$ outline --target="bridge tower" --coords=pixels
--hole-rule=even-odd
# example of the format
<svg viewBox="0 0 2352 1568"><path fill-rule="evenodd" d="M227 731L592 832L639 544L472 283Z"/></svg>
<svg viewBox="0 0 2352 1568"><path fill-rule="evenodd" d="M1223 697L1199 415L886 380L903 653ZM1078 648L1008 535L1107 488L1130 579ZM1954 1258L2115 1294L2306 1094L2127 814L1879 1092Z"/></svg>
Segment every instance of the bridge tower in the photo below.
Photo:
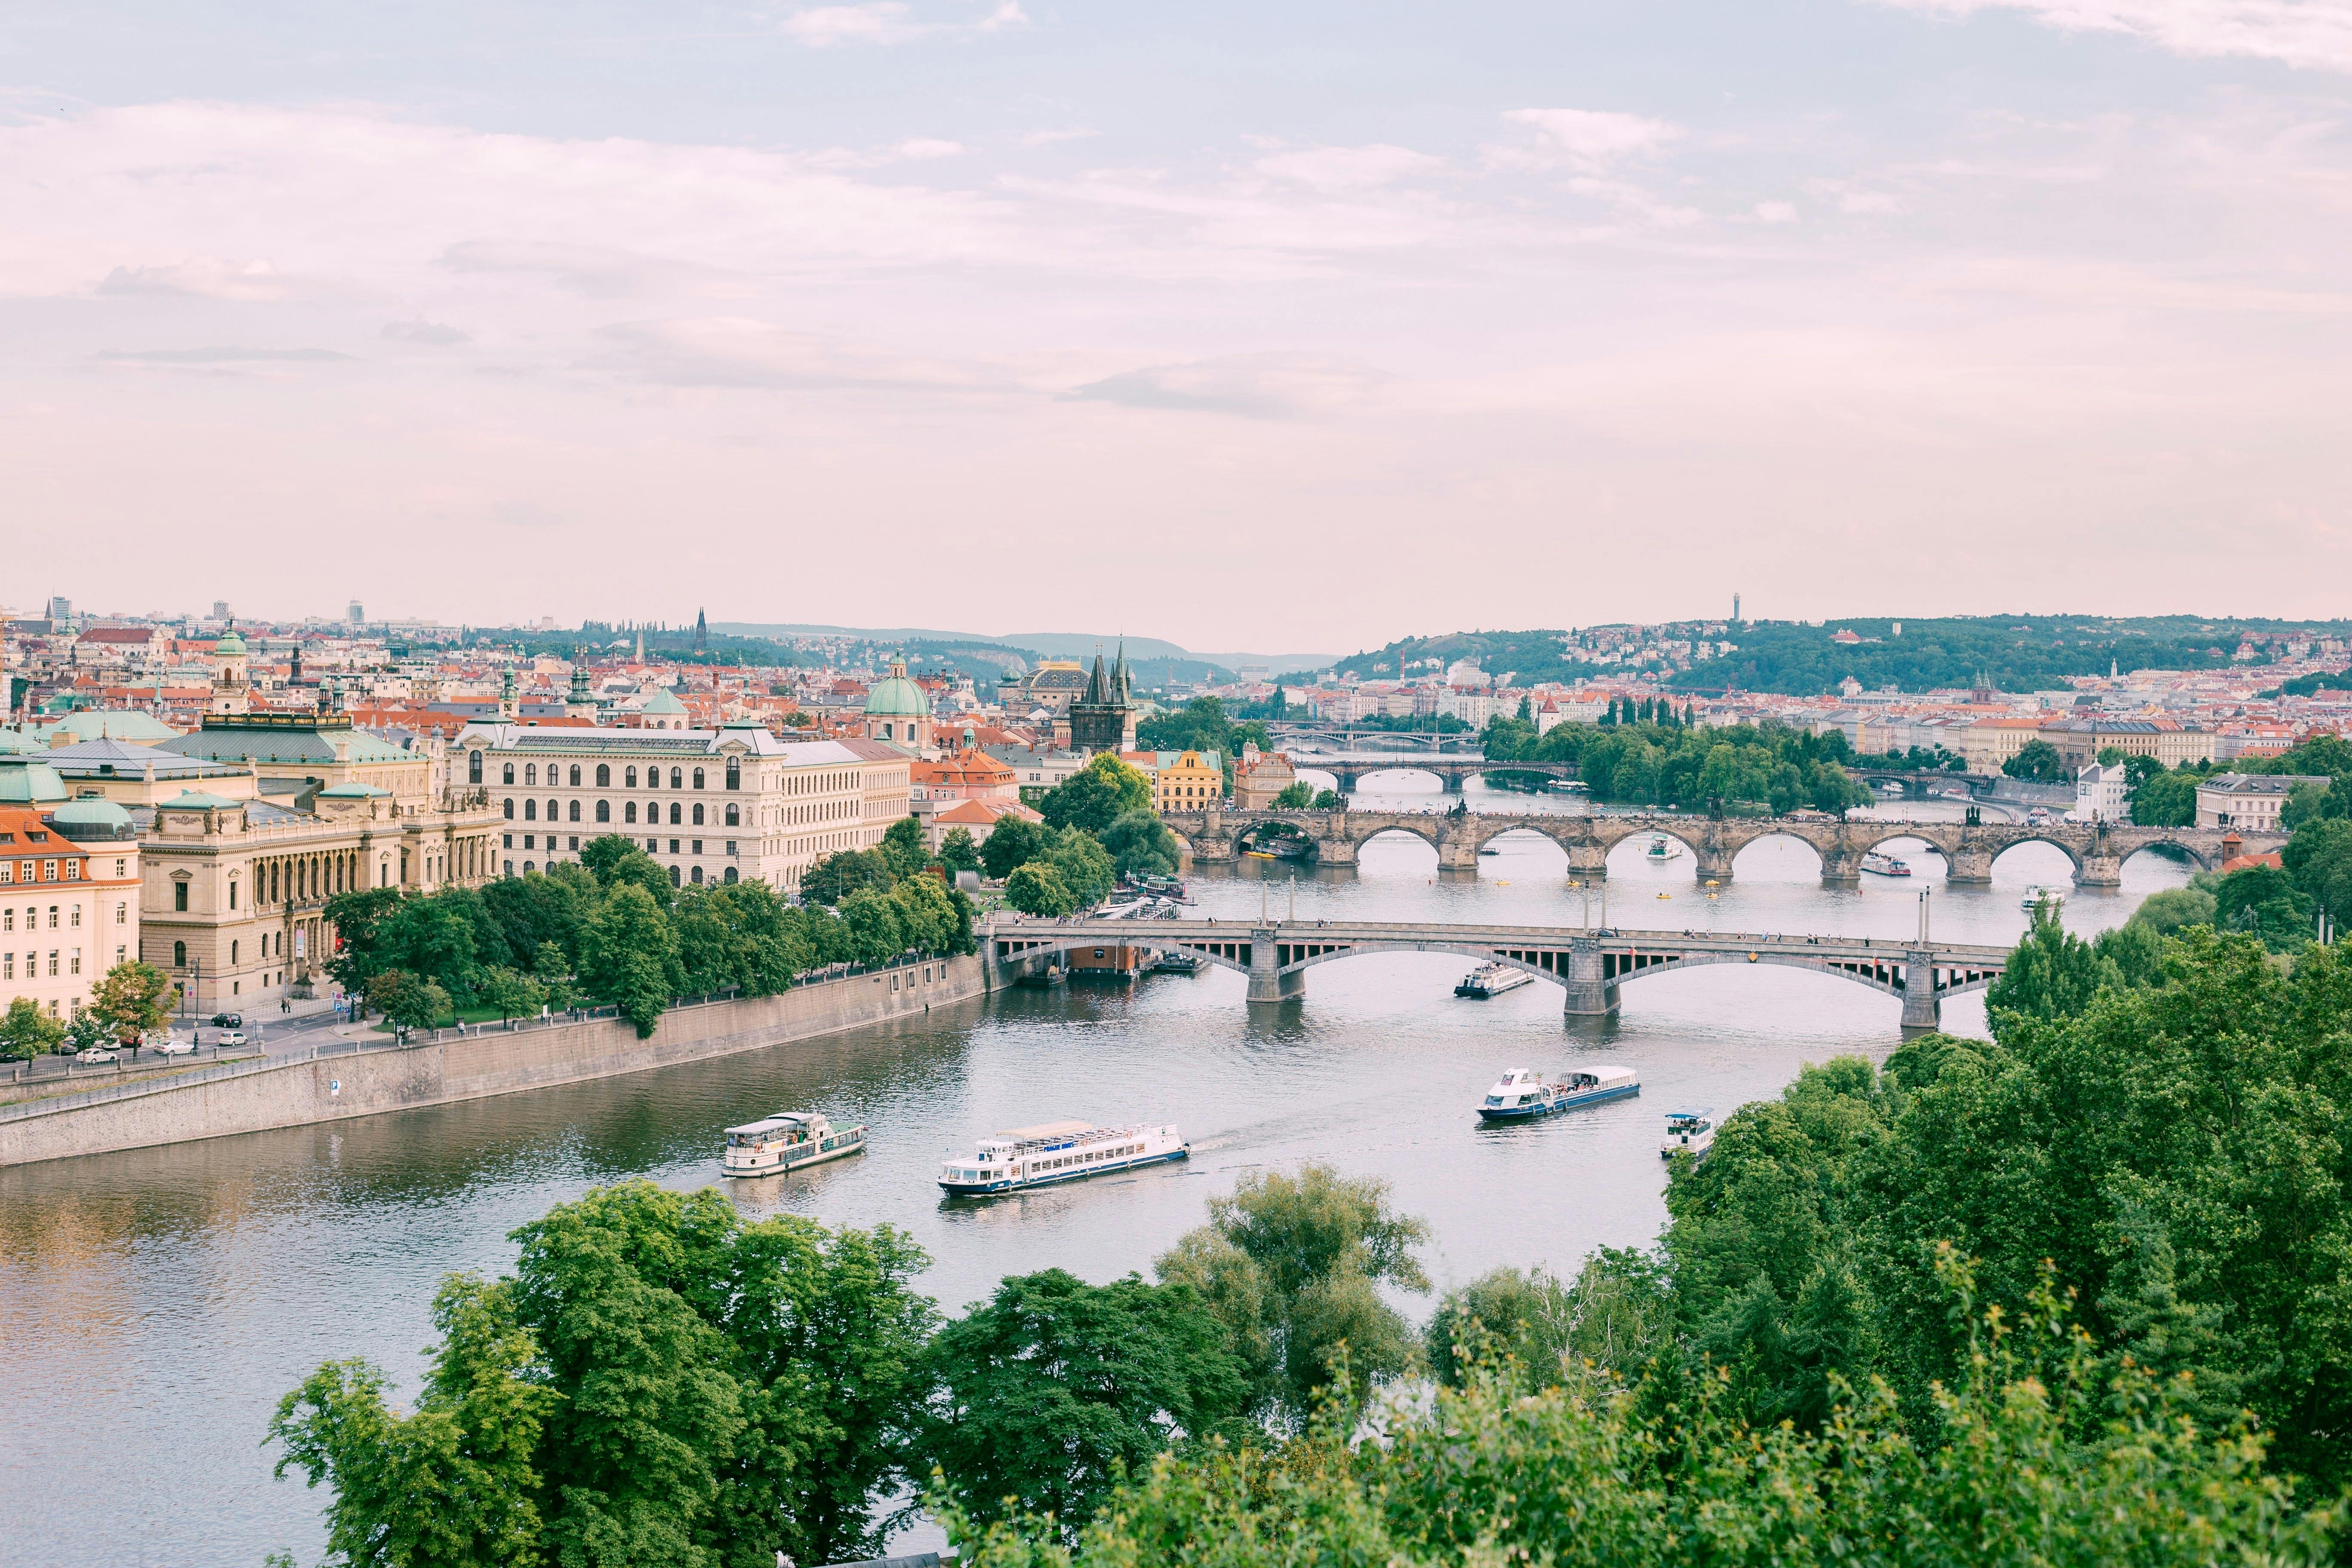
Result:
<svg viewBox="0 0 2352 1568"><path fill-rule="evenodd" d="M1620 986L1607 976L1603 955L1599 943L1590 937L1571 939L1569 945L1570 964L1564 1013L1570 1017L1605 1017L1620 1011Z"/></svg>

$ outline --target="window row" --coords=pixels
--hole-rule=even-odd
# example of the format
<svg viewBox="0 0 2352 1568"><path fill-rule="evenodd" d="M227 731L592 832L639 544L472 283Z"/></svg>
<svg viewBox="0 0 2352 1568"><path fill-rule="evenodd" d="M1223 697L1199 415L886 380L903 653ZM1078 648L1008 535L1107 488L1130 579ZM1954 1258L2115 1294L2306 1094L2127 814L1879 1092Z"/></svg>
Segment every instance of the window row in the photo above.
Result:
<svg viewBox="0 0 2352 1568"><path fill-rule="evenodd" d="M668 788L677 789L690 787L698 791L707 788L706 769L698 767L688 770L675 766L669 769ZM740 759L729 758L724 768L724 789L738 792L741 787ZM484 783L484 752L476 749L468 753L468 783ZM594 787L613 788L613 767L601 763L592 769ZM565 765L552 763L545 765L545 783L553 786L567 782ZM520 783L528 786L541 783L541 765L535 763L522 763ZM661 768L652 765L645 770L644 788L656 789L662 786ZM623 768L623 787L635 788L639 786L639 769L633 764ZM568 767L568 784L574 787L583 787L583 765L574 763ZM501 763L503 784L510 786L517 783L517 765L511 762Z"/></svg>
<svg viewBox="0 0 2352 1568"><path fill-rule="evenodd" d="M707 807L698 802L688 806L673 801L667 807L668 824L705 826ZM583 803L576 799L566 803L550 799L545 805L544 820L551 821L566 820L576 823L583 820ZM715 819L732 828L742 826L741 808L730 802ZM600 824L613 822L610 801L594 801L588 819ZM520 803L520 820L537 821L542 817L539 801L527 798ZM640 820L637 802L622 802L621 822L633 825ZM661 821L662 804L650 801L645 805L643 820L650 824ZM517 803L510 797L503 802L503 814L506 820L518 820Z"/></svg>
<svg viewBox="0 0 2352 1568"><path fill-rule="evenodd" d="M16 930L16 910L12 906L0 909L0 931L13 931ZM39 928L41 910L38 906L26 906L24 914L24 930L30 931ZM59 929L60 906L51 905L47 909L47 929ZM72 929L82 926L81 908L78 905L66 907Z"/></svg>

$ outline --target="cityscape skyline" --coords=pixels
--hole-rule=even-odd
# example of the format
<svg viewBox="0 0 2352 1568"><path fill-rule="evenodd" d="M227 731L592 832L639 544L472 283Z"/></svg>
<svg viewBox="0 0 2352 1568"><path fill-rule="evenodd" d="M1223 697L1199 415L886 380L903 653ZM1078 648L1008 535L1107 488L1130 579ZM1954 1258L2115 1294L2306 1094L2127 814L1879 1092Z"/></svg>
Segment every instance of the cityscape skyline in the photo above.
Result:
<svg viewBox="0 0 2352 1568"><path fill-rule="evenodd" d="M2348 561L2331 394L2345 372L2345 48L2299 7L1848 3L1549 15L1477 5L1433 16L1209 6L1173 16L938 2L734 10L615 4L576 16L424 6L394 35L359 7L202 21L159 7L131 32L55 4L11 17L0 176L14 235L0 254L0 438L35 579L116 583L131 605L178 590L188 537L222 542L221 596L283 605L333 579L383 612L487 622L526 597L560 622L612 615L642 595L756 620L782 595L761 578L824 584L827 621L966 625L974 605L1164 598L1195 646L1340 647L1374 629L1659 619L1746 593L1751 614L1812 618L1876 601L1921 616L2097 603L2110 614L2164 612L2284 551L2306 568L2258 584L2279 615L2326 614Z"/></svg>

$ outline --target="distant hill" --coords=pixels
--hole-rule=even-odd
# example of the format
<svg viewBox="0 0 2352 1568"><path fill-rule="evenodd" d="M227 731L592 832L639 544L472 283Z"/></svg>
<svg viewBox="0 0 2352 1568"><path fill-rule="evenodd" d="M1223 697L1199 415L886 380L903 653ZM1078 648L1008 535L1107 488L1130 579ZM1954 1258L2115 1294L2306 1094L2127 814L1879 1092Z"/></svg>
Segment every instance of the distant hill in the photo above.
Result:
<svg viewBox="0 0 2352 1568"><path fill-rule="evenodd" d="M1097 647L1108 655L1118 647L1122 633L1081 634L1049 632L996 635L925 628L864 628L810 624L711 623L711 629L748 637L773 638L796 635L847 636L880 643L918 642L936 644L992 643L1048 658L1089 660ZM1278 673L1327 668L1333 663L1334 655L1306 653L1267 655L1245 652L1213 652L1192 650L1165 640L1129 635L1124 639L1129 661L1167 660L1174 664L1199 663L1230 672L1244 665L1265 665Z"/></svg>

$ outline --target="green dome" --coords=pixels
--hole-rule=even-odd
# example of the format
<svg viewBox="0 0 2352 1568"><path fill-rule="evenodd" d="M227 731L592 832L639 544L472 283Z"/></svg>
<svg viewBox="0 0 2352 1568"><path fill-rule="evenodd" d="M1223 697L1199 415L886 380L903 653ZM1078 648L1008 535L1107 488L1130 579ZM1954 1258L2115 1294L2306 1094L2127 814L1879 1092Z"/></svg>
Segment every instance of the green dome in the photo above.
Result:
<svg viewBox="0 0 2352 1568"><path fill-rule="evenodd" d="M36 757L21 755L0 756L0 805L34 806L68 800L69 792L53 767Z"/></svg>
<svg viewBox="0 0 2352 1568"><path fill-rule="evenodd" d="M215 650L215 657L234 657L247 655L247 647L240 635L232 626L217 639Z"/></svg>
<svg viewBox="0 0 2352 1568"><path fill-rule="evenodd" d="M70 801L48 814L50 820L62 826L69 824L117 826L129 825L131 819L128 811L117 804L97 797L84 797Z"/></svg>
<svg viewBox="0 0 2352 1568"><path fill-rule="evenodd" d="M930 704L921 689L907 678L903 662L893 662L888 676L871 689L863 711L869 717L925 717L930 712Z"/></svg>

